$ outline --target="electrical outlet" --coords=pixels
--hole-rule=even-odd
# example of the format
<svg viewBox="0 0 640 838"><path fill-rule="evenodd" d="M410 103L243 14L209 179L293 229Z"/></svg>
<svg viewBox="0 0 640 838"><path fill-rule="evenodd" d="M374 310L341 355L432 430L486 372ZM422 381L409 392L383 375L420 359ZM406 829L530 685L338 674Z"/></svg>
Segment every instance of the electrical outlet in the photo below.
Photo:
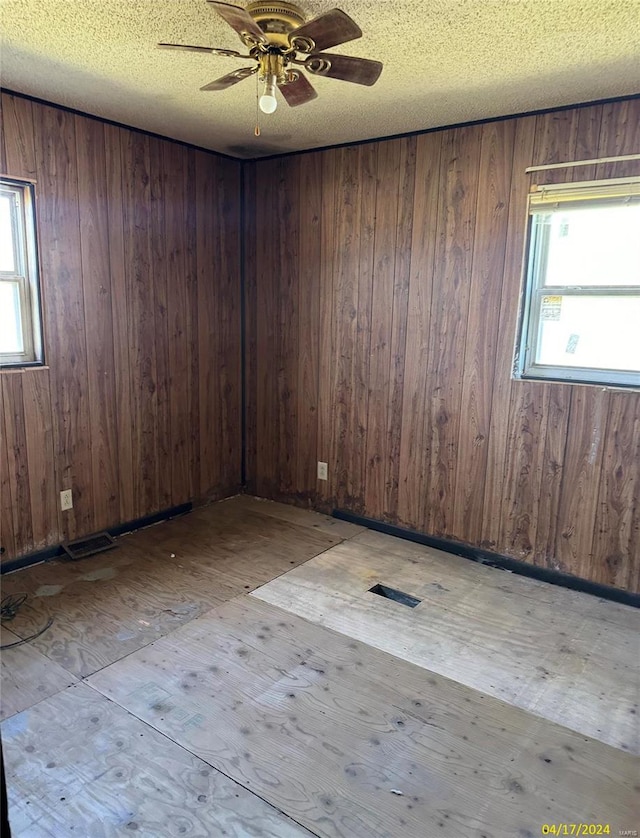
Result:
<svg viewBox="0 0 640 838"><path fill-rule="evenodd" d="M328 480L328 465L326 462L322 462L318 461L317 466L317 476L319 480Z"/></svg>
<svg viewBox="0 0 640 838"><path fill-rule="evenodd" d="M72 489L68 489L60 492L60 502L61 510L64 511L72 509L73 508Z"/></svg>

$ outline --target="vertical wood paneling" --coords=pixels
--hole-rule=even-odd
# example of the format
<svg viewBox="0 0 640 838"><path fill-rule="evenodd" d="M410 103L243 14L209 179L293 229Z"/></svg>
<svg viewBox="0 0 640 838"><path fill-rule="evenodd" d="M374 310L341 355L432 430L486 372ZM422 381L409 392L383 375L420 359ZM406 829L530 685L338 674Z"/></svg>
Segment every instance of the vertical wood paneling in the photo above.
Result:
<svg viewBox="0 0 640 838"><path fill-rule="evenodd" d="M23 538L29 543L33 543L33 531L30 510L30 483L27 459L22 453L27 451L26 428L23 395L22 378L20 374L10 373L3 376L1 380L5 410L4 417L4 432L7 450L8 487L11 500L12 528L14 534Z"/></svg>
<svg viewBox="0 0 640 838"><path fill-rule="evenodd" d="M275 201L274 210L279 221L275 242L278 288L278 303L276 315L277 347L280 364L274 371L276 380L271 382L276 400L278 444L279 455L277 461L278 483L285 494L295 493L296 469L295 431L297 427L297 403L298 323L297 319L299 286L297 274L298 254L298 224L293 222L294 206L297 213L297 199L299 192L299 167L294 163L291 167L279 160L277 167L277 188L274 194Z"/></svg>
<svg viewBox="0 0 640 838"><path fill-rule="evenodd" d="M5 161L2 171L12 176L32 179L36 177L36 159L33 120L33 107L31 101L14 96L2 95L2 122L5 139L4 147Z"/></svg>
<svg viewBox="0 0 640 838"><path fill-rule="evenodd" d="M51 370L51 395L53 415L56 474L59 489L73 489L73 508L61 514L62 535L66 538L75 538L78 534L92 531L94 523L94 492L91 457L92 435L90 415L87 358L87 342L82 275L75 124L75 116L53 107L34 107L34 113L38 190L38 211L42 280L44 287L44 317L46 325L45 353Z"/></svg>
<svg viewBox="0 0 640 838"><path fill-rule="evenodd" d="M6 415L11 403L5 399L5 389L2 381L0 381L0 561L16 554L16 537L13 519L14 508L12 495L9 462L9 451Z"/></svg>
<svg viewBox="0 0 640 838"><path fill-rule="evenodd" d="M106 158L103 126L97 122L86 123L82 117L75 117L78 173L78 198L82 211L80 215L80 239L83 300L87 341L88 406L91 431L91 451L93 498L93 520L96 529L103 529L119 522L118 477L119 466L115 423L111 420L115 413L115 396L111 274L109 242L106 167Z"/></svg>
<svg viewBox="0 0 640 838"><path fill-rule="evenodd" d="M198 355L200 359L215 357L215 346L212 325L218 323L221 317L216 295L212 293L214 278L214 242L208 231L205 219L215 217L214 199L215 175L203 153L196 153L195 165L196 177L196 187L195 196L197 227L198 318ZM215 491L217 476L215 429L221 407L219 403L217 370L213 364L205 364L199 379L199 412L201 449L199 495L204 496Z"/></svg>
<svg viewBox="0 0 640 838"><path fill-rule="evenodd" d="M198 330L199 397L200 497L210 497L237 491L240 484L240 279L239 275L240 219L238 198L239 174L237 166L217 159L213 166L210 155L195 151L195 189L198 302L197 314Z"/></svg>
<svg viewBox="0 0 640 838"><path fill-rule="evenodd" d="M332 409L334 402L333 384L334 337L335 321L333 316L334 300L334 270L333 265L336 229L337 196L339 177L337 170L337 154L322 154L322 197L320 274L321 288L320 297L319 342L320 357L319 364L317 461L328 462L332 441L333 426L332 421ZM335 490L333 475L334 464L328 471L329 481L315 481L315 491L316 503L323 508L329 505ZM263 173L259 169L259 182L263 184ZM269 297L269 291L265 288L265 296ZM260 250L257 258L263 257Z"/></svg>
<svg viewBox="0 0 640 838"><path fill-rule="evenodd" d="M597 581L637 591L640 581L640 566L631 560L640 555L640 471L637 466L640 461L640 395L617 392L611 394L607 427L604 441L603 460L595 522L595 528L592 554L600 560L596 565Z"/></svg>
<svg viewBox="0 0 640 838"><path fill-rule="evenodd" d="M374 144L360 146L360 167L358 184L360 192L360 218L357 233L359 237L359 259L356 268L358 305L355 313L356 329L353 356L352 424L349 429L351 444L345 452L349 465L346 503L362 514L366 507L364 498L367 469L367 433L370 389L369 385L371 329L371 315L373 300L375 257L376 209L378 199L377 148Z"/></svg>
<svg viewBox="0 0 640 838"><path fill-rule="evenodd" d="M376 202L376 230L374 246L374 261L371 324L368 411L367 424L365 494L365 507L373 517L384 518L388 494L386 458L388 454L390 397L391 393L390 368L393 321L394 270L396 237L398 217L399 186L402 146L400 140L378 144L378 182ZM342 352L339 343L335 353Z"/></svg>
<svg viewBox="0 0 640 838"><path fill-rule="evenodd" d="M525 170L532 158L535 135L535 116L516 120L513 158L511 170L511 190L499 319L495 368L492 389L491 421L487 452L486 472L484 482L484 498L481 545L496 550L499 536L503 512L504 487L509 421L509 408L512 383L513 358L521 281L527 211L526 201L530 182Z"/></svg>
<svg viewBox="0 0 640 838"><path fill-rule="evenodd" d="M45 548L50 543L51 533L58 533L58 510L54 462L54 446L53 423L51 404L49 370L32 370L29 374L21 376L25 426L24 435L30 494L30 523L33 541L32 546L34 550ZM24 461L24 450L19 454Z"/></svg>
<svg viewBox="0 0 640 838"><path fill-rule="evenodd" d="M156 436L155 459L157 493L154 498L158 508L167 508L172 505L172 432L170 411L169 392L176 385L172 382L169 357L171 344L169 320L175 297L177 283L170 281L170 250L172 242L168 238L165 219L172 214L171 202L172 196L168 194L167 183L169 176L163 157L163 147L167 144L151 136L148 145L148 176L150 203L148 220L149 240L149 271L145 284L149 289L150 295L145 297L148 301L151 324L150 332L153 336L153 357L155 364L153 375L153 400L149 406L153 408Z"/></svg>
<svg viewBox="0 0 640 838"><path fill-rule="evenodd" d="M387 453L385 460L385 483L387 495L385 501L385 518L397 520L399 500L401 437L403 408L405 359L411 255L411 241L413 225L413 207L416 170L416 137L400 140L400 160L398 186L398 203L393 271L393 309L390 348L388 430L388 441L385 446Z"/></svg>
<svg viewBox="0 0 640 838"><path fill-rule="evenodd" d="M340 350L334 357L332 368L332 414L333 430L328 462L332 464L331 482L336 488L335 493L339 504L344 506L349 490L350 452L353 446L355 373L354 357L357 338L358 285L358 268L360 252L361 187L359 174L361 154L361 147L353 147L340 150L337 160L338 176L337 183L336 228L345 231L335 245L333 266L334 278L334 306L332 319L336 326L336 342Z"/></svg>
<svg viewBox="0 0 640 838"><path fill-rule="evenodd" d="M245 360L245 468L246 490L252 494L257 494L257 385L258 367L257 346L258 316L256 261L257 252L256 211L256 164L249 163L244 166L243 179L243 225L244 248L243 255L245 304L245 331L243 348ZM297 485L312 486L311 475L300 467L300 463L315 456L315 448L311 441L307 447L298 446L298 460ZM304 261L299 268L301 288L300 293L301 302L299 316L303 317L313 308L305 296L307 285L307 274ZM317 400L317 374L307 388L300 380L306 369L305 360L307 356L301 347L301 362L299 371L299 392L307 391ZM301 241L304 241L305 232L313 228L304 214L305 207L309 207L311 203L304 203L301 196L298 201L301 208ZM299 332L312 342L315 336L312 328ZM314 416L311 426L317 434L317 423ZM319 257L312 264L319 265ZM301 430L299 425L298 434L300 439ZM299 420L304 414L299 411ZM301 188L306 181L301 180Z"/></svg>
<svg viewBox="0 0 640 838"><path fill-rule="evenodd" d="M239 168L237 164L218 158L215 164L217 175L215 186L215 196L217 204L214 226L217 233L214 239L219 254L214 275L214 286L220 301L220 318L215 330L217 339L214 356L217 360L220 411L217 437L221 454L218 484L218 495L237 492L240 484L241 450L242 441L241 434L240 401L241 354L242 348L240 325L240 221L238 210L238 201L240 186Z"/></svg>
<svg viewBox="0 0 640 838"><path fill-rule="evenodd" d="M483 493L482 484L486 474L488 445L491 421L492 392L499 328L500 305L503 280L515 126L513 120L485 125L482 134L471 277L471 286L467 324L455 487L453 531L466 541L477 544L482 538Z"/></svg>
<svg viewBox="0 0 640 838"><path fill-rule="evenodd" d="M598 489L603 455L609 394L596 388L578 387L572 394L568 426L568 434L563 473L562 489L557 514L557 526L555 556L561 567L572 568L577 575L586 576L591 562L591 551L593 535L593 521L597 510Z"/></svg>
<svg viewBox="0 0 640 838"><path fill-rule="evenodd" d="M503 494L497 541L499 551L526 561L533 553L539 519L540 490L546 441L549 392L549 387L524 380L511 390L511 398L508 406L509 418L507 429Z"/></svg>
<svg viewBox="0 0 640 838"><path fill-rule="evenodd" d="M126 521L129 515L135 515L133 480L133 439L131 399L131 380L132 376L128 326L129 292L125 267L124 234L124 215L122 175L122 153L121 146L125 133L122 129L104 124L106 167L107 211L111 289L111 298L114 356L114 387L115 409L112 422L115 426L117 447L118 475L117 490L119 505L119 520Z"/></svg>
<svg viewBox="0 0 640 838"><path fill-rule="evenodd" d="M637 153L640 146L640 98L627 101L602 105L602 125L600 133L600 155L605 156L613 156ZM636 176L640 173L640 165L637 160L618 163L599 164L596 171L596 177L601 178Z"/></svg>
<svg viewBox="0 0 640 838"><path fill-rule="evenodd" d="M439 210L439 221L432 305L432 315L439 327L430 331L428 391L430 395L429 418L431 428L429 493L428 498L428 527L430 532L440 535L453 535L453 508L455 495L456 453L459 434L467 319L471 286L472 249L476 219L475 213L482 128L478 126L446 132L443 138L441 162L441 188Z"/></svg>
<svg viewBox="0 0 640 838"><path fill-rule="evenodd" d="M240 482L240 237L239 165L199 151L197 173L195 151L7 94L2 95L3 165L9 175L35 178L47 368L0 372L0 543L3 561L186 501L232 493ZM74 505L72 512L59 512L59 490L72 488ZM207 205L198 207L198 176L207 184ZM200 412L206 421L201 435Z"/></svg>
<svg viewBox="0 0 640 838"><path fill-rule="evenodd" d="M158 508L158 404L156 346L155 289L151 274L151 198L149 137L129 132L121 148L123 156L124 237L125 271L129 289L128 336L133 374L130 381L131 389L133 474L133 494L136 517L143 515L146 509Z"/></svg>
<svg viewBox="0 0 640 838"><path fill-rule="evenodd" d="M259 453L253 485L270 498L313 504L324 511L336 506L607 583L637 590L640 561L638 542L638 409L636 393L603 393L602 388L512 379L526 223L526 199L531 184L631 174L628 166L557 170L526 176L526 166L639 151L637 101L576 109L427 134L415 139L415 159L407 139L312 153L319 174L307 173L312 155L255 163L256 231L248 246L260 269L254 307L257 348L252 359L257 392L254 435ZM310 278L299 276L296 319L302 343L296 364L274 330L282 287L293 300L290 270L272 244L280 220L272 212L279 182L295 176L296 166L302 174L297 207L287 207L288 224L297 225L298 261L309 252L315 262L305 270L320 284L316 295ZM268 387L274 373L297 378L286 414ZM315 459L329 462L329 482L316 481ZM298 463L293 487L286 460L294 455ZM316 423L310 412L317 405Z"/></svg>
<svg viewBox="0 0 640 838"><path fill-rule="evenodd" d="M247 457L250 485L264 495L330 508L336 505L628 588L638 588L638 410L637 394L551 383L511 381L524 231L528 164L638 151L640 105L635 100L264 162L247 167L247 226L240 231L238 164L106 125L5 94L2 99L4 165L9 173L37 179L48 370L1 374L2 411L0 534L4 559L119 520L128 520L185 499L228 494L240 485L240 242L245 235L247 295ZM610 165L536 175L536 182L632 175L638 167ZM74 492L74 512L58 512L58 491L69 486ZM315 479L318 459L329 462L329 481Z"/></svg>
<svg viewBox="0 0 640 838"><path fill-rule="evenodd" d="M200 469L201 451L200 418L201 404L199 386L200 376L208 366L208 358L203 358L201 364L199 355L198 286L198 229L197 208L195 199L196 167L196 152L191 149L187 151L187 181L186 188L188 196L184 221L186 225L186 282L188 301L188 339L189 361L188 417L190 448L188 498L200 498ZM236 211L239 219L240 205ZM228 475L229 479L233 482L233 475ZM241 256L238 252L238 263Z"/></svg>
<svg viewBox="0 0 640 838"><path fill-rule="evenodd" d="M275 231L259 222L257 229L256 281L257 286L256 303L258 312L256 346L258 360L269 356L281 364L277 351L277 334L276 329L278 305L277 253L275 249ZM271 367L268 373L261 365L258 372L256 399L258 428L270 427L271 431L269 435L260 434L257 443L257 470L258 475L257 490L263 496L273 496L277 491L276 471L278 467L280 436L274 376L277 372L278 366ZM269 177L259 179L256 194L256 204L260 209L257 216L272 217L275 210L274 197L277 181L277 164L269 161Z"/></svg>
<svg viewBox="0 0 640 838"><path fill-rule="evenodd" d="M296 456L296 491L306 500L310 498L315 487L318 438L318 385L319 343L317 326L320 314L320 264L322 193L322 159L320 154L311 154L306 157L303 165L299 166L299 174L297 203L299 208L298 279L298 293L297 331L298 337L297 393L298 394L296 435L293 445ZM249 334L256 328L255 313L251 312L247 321L247 330ZM253 382L256 374L255 367L251 366L248 379ZM296 445L295 440L306 439L305 446ZM248 244L254 241L249 230ZM248 203L252 192L245 195L245 199ZM248 461L248 472L251 476L251 465ZM255 167L252 167L252 177L255 178ZM257 429L251 428L254 435Z"/></svg>
<svg viewBox="0 0 640 838"><path fill-rule="evenodd" d="M426 508L430 471L429 427L426 420L428 413L427 383L431 318L432 293L437 225L437 212L440 182L440 160L442 133L434 133L418 137L411 249L407 331L405 351L404 390L401 436L399 502L398 519L410 528L419 528L426 519Z"/></svg>

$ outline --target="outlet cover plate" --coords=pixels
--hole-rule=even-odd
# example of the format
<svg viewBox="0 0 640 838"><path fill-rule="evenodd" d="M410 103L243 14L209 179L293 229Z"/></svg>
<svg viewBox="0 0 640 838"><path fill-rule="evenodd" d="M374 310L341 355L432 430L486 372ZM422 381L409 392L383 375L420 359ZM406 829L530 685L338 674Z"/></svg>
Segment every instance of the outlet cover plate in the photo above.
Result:
<svg viewBox="0 0 640 838"><path fill-rule="evenodd" d="M60 491L60 506L62 511L73 509L72 489Z"/></svg>
<svg viewBox="0 0 640 838"><path fill-rule="evenodd" d="M317 466L317 476L319 480L328 480L328 464L325 462L318 461Z"/></svg>

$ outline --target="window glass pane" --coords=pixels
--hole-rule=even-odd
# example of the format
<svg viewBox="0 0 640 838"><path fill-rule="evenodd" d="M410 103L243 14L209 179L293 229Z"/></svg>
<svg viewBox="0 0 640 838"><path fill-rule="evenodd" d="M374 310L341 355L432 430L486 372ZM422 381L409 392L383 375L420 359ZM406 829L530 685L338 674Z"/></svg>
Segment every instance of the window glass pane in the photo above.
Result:
<svg viewBox="0 0 640 838"><path fill-rule="evenodd" d="M0 353L16 354L24 351L24 346L21 321L19 284L16 282L0 281Z"/></svg>
<svg viewBox="0 0 640 838"><path fill-rule="evenodd" d="M540 321L536 363L569 367L587 367L601 369L640 371L640 296L594 296L541 296L540 301Z"/></svg>
<svg viewBox="0 0 640 838"><path fill-rule="evenodd" d="M12 208L13 196L5 193L0 195L0 271L9 272L16 272L16 264L14 248L14 239L12 227Z"/></svg>
<svg viewBox="0 0 640 838"><path fill-rule="evenodd" d="M625 286L640 285L640 202L626 205L600 206L561 209L534 215L534 225L546 225L548 238L546 252L542 248L540 270L546 286L579 286L612 285Z"/></svg>

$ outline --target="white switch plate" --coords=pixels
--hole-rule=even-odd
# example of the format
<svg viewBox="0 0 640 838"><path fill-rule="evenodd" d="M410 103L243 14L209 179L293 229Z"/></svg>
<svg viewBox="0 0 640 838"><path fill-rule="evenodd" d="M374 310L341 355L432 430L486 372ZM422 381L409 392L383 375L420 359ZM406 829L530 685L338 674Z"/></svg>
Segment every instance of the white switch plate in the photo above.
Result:
<svg viewBox="0 0 640 838"><path fill-rule="evenodd" d="M73 508L72 489L68 489L60 492L60 502L61 510L65 511Z"/></svg>
<svg viewBox="0 0 640 838"><path fill-rule="evenodd" d="M319 480L328 480L328 465L326 462L322 462L318 461L317 466L317 476Z"/></svg>

